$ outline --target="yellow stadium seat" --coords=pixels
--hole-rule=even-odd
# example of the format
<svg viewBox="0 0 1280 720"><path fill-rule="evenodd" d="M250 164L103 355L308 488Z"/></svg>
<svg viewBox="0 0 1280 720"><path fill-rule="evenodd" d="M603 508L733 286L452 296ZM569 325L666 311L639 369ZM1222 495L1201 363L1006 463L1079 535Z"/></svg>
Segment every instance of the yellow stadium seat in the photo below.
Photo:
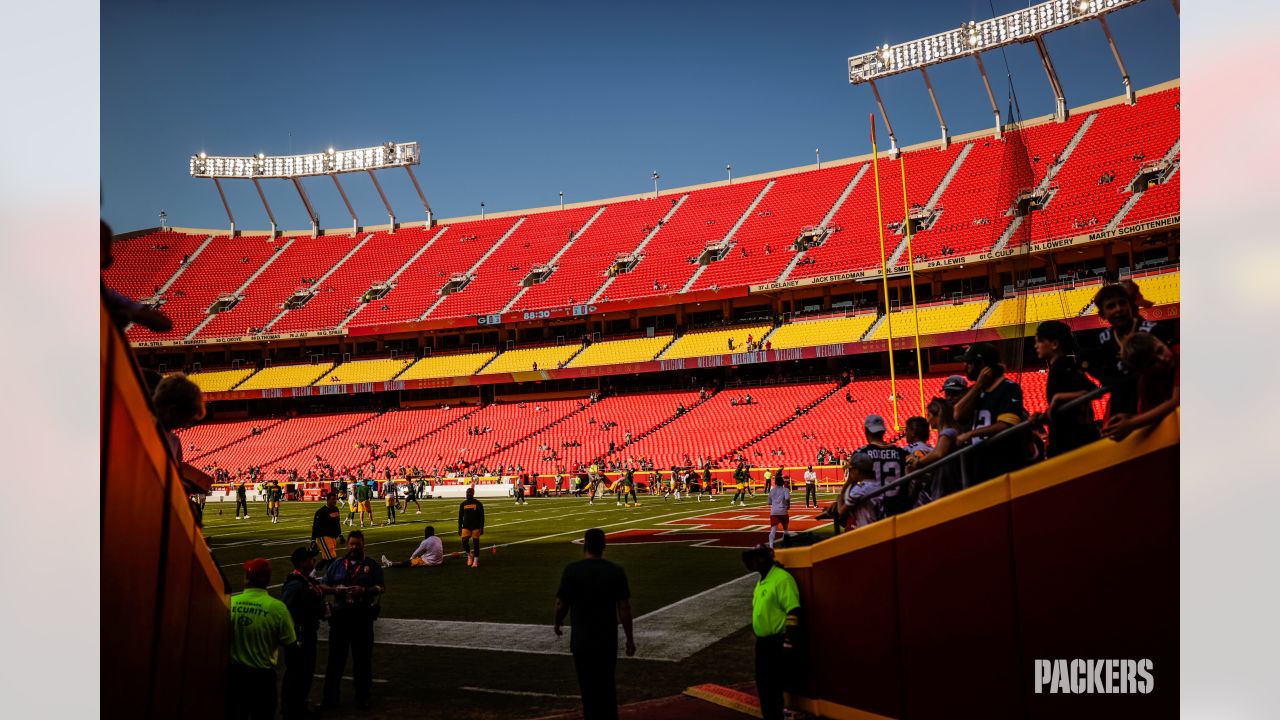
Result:
<svg viewBox="0 0 1280 720"><path fill-rule="evenodd" d="M368 360L347 362L340 365L315 384L319 385L376 382L391 380L413 362L413 357L406 358Z"/></svg>
<svg viewBox="0 0 1280 720"><path fill-rule="evenodd" d="M423 357L396 379L401 380L410 380L449 377L460 377L472 375L482 366L495 356L495 352L481 352Z"/></svg>
<svg viewBox="0 0 1280 720"><path fill-rule="evenodd" d="M1138 278L1134 279L1142 291L1143 298L1152 301L1156 306L1171 304L1180 302L1180 272L1173 272Z"/></svg>
<svg viewBox="0 0 1280 720"><path fill-rule="evenodd" d="M936 334L970 329L988 305L988 301L982 300L955 305L951 304L934 305L918 308L919 330L920 335ZM911 336L915 331L915 321L910 307L892 313L893 333L895 338ZM878 325L868 340L876 340L889 339L889 323L887 319Z"/></svg>
<svg viewBox="0 0 1280 720"><path fill-rule="evenodd" d="M299 387L310 385L323 377L327 377L334 366L331 362L317 364L287 365L264 368L246 380L236 390L242 390Z"/></svg>
<svg viewBox="0 0 1280 720"><path fill-rule="evenodd" d="M580 349L579 344L557 346L515 349L504 352L478 374L531 371L535 362L538 370L555 369Z"/></svg>
<svg viewBox="0 0 1280 720"><path fill-rule="evenodd" d="M866 332L878 317L876 313L865 313L860 315L805 321L799 321L779 327L768 339L774 349L805 347L858 341Z"/></svg>
<svg viewBox="0 0 1280 720"><path fill-rule="evenodd" d="M986 320L982 327L988 328L1015 325L1023 325L1032 326L1048 320L1059 320L1078 316L1091 302L1099 287L1097 284L1073 289L1032 293L1001 300Z"/></svg>
<svg viewBox="0 0 1280 720"><path fill-rule="evenodd" d="M187 376L205 393L231 390L239 382L253 373L253 367L239 369L203 372L196 372Z"/></svg>
<svg viewBox="0 0 1280 720"><path fill-rule="evenodd" d="M690 332L678 339L663 353L662 358L667 359L716 355L732 352L745 352L748 335L755 340L761 339L770 329L770 325L753 325L721 330L707 330ZM727 343L731 337L734 342L734 350L730 350Z"/></svg>
<svg viewBox="0 0 1280 720"><path fill-rule="evenodd" d="M647 361L653 359L656 354L672 340L670 334L651 338L645 337L614 341L596 342L585 349L572 360L566 367L582 367Z"/></svg>

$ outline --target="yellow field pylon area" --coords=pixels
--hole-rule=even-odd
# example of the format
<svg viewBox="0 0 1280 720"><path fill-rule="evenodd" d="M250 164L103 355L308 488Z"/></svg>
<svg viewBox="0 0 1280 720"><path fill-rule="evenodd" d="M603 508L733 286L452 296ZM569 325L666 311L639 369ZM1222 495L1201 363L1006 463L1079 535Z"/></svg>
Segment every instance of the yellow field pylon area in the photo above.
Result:
<svg viewBox="0 0 1280 720"><path fill-rule="evenodd" d="M878 151L876 139L876 129L874 114L869 114L873 154L873 172L875 188L877 219L877 226L879 234L880 254L882 275L885 318L887 325L893 420L892 426L895 432L901 430L898 409L898 395L896 387L896 373L893 353L894 343L892 316L887 278L887 264L885 248L883 215L881 199L880 179L878 169Z"/></svg>
<svg viewBox="0 0 1280 720"><path fill-rule="evenodd" d="M762 714L759 705L759 700L757 696L716 684L703 684L690 687L685 690L683 694L702 700L739 712L751 717L761 718Z"/></svg>

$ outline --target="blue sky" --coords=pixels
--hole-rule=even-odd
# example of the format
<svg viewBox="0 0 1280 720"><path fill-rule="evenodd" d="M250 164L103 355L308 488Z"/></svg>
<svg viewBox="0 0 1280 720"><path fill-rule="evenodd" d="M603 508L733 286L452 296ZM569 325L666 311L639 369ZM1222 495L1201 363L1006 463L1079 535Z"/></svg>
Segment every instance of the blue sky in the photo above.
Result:
<svg viewBox="0 0 1280 720"><path fill-rule="evenodd" d="M245 2L114 2L102 4L101 131L102 214L119 232L155 225L161 208L174 226L226 227L226 219L212 183L188 177L189 154L281 154L416 140L424 146L419 178L439 217L497 211L556 204L559 190L572 202L651 190L650 171L658 170L664 188L719 180L732 162L735 177L813 163L815 147L828 160L870 152L866 115L875 108L869 87L847 84L847 56L992 16L989 3L910 0L875 5L844 2L500 2L335 3ZM1179 77L1179 22L1169 2L1151 0L1109 17L1136 88ZM1046 40L1071 106L1120 94L1121 80L1099 26L1090 23L1056 33ZM1007 105L1006 58L1023 117L1051 113L1054 102L1033 46L1020 45L983 56L1003 113ZM974 62L965 59L930 70L951 133L985 129L993 122ZM938 124L918 72L879 82L900 144L936 139ZM310 226L292 185L276 180L263 184L282 229ZM250 182L224 182L240 228L267 228L266 215ZM330 180L304 180L325 228L351 224ZM367 177L350 176L343 183L364 225L385 223L385 214ZM380 177L401 221L422 220L421 206L403 172ZM1023 6L996 0L997 15Z"/></svg>

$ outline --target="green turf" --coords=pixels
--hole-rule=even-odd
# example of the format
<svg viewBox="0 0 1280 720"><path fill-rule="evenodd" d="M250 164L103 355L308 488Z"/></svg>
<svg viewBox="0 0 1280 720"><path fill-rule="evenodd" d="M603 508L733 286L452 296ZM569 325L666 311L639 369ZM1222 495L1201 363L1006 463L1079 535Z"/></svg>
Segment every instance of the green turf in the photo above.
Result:
<svg viewBox="0 0 1280 720"><path fill-rule="evenodd" d="M480 568L470 570L460 558L449 558L438 568L388 569L382 617L551 625L554 597L562 567L582 556L581 544L575 544L586 528L601 527L610 533L635 528L659 528L669 520L729 510L727 502L701 503L642 497L640 508L622 509L611 500L590 506L580 498L532 499L522 507L503 497L485 500L486 524ZM374 677L388 682L375 684L374 694L385 717L513 718L543 715L577 708L577 688L570 657L380 644L375 646ZM746 574L736 549L667 544L610 545L605 556L626 568L632 591L633 614L638 617ZM283 503L280 524L269 523L263 504L252 505L250 520L234 520L232 503L208 503L203 524L212 549L236 591L243 585L241 562L260 555L271 560L275 586L291 568L287 555L309 540L311 518L319 503ZM680 606L680 612L737 613L744 628L681 662L625 659L619 666L620 701L625 702L676 694L696 682L749 682L751 671L750 607L696 607L691 603ZM404 560L421 539L424 526L431 523L444 541L446 554L462 549L456 534L457 500L425 500L420 515L401 512L399 525L365 528L368 554ZM507 695L460 689L466 687L566 695L571 698ZM385 507L375 502L375 520L381 524L386 519ZM311 697L319 700L319 678ZM491 544L499 544L496 555L487 551ZM760 496L749 507L764 507Z"/></svg>

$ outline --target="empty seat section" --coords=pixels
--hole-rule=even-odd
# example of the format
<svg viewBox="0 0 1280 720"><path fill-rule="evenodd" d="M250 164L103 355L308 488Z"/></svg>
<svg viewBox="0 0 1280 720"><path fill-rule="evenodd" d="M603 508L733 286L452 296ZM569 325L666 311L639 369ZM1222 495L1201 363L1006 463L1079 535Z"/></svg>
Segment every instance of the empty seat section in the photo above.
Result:
<svg viewBox="0 0 1280 720"><path fill-rule="evenodd" d="M382 299L376 303L377 310L361 312L348 323L348 327L410 322L418 319L439 299L441 290L454 274L468 271L517 221L516 216L451 224L445 228L429 249L422 253L397 279L394 288Z"/></svg>
<svg viewBox="0 0 1280 720"><path fill-rule="evenodd" d="M360 238L347 235L328 235L314 238L307 236L294 237L286 249L245 289L242 300L230 310L219 314L203 327L198 334L199 338L234 337L250 334L252 330L265 328L281 311L285 302L297 291L308 288L354 247Z"/></svg>
<svg viewBox="0 0 1280 720"><path fill-rule="evenodd" d="M216 466L233 472L238 468L262 466L266 478L272 477L277 468L304 470L314 465L314 456L309 447L373 418L372 412L323 415L299 416L272 425L265 422L255 423L263 430L254 436L244 423L236 423L232 428L243 433L242 439L222 449L207 452L192 463L199 467ZM340 466L334 463L335 469L342 470Z"/></svg>
<svg viewBox="0 0 1280 720"><path fill-rule="evenodd" d="M572 359L566 367L579 367L650 361L671 341L672 335L663 335L650 338L646 337L612 341L604 341L593 343Z"/></svg>
<svg viewBox="0 0 1280 720"><path fill-rule="evenodd" d="M546 400L511 403L497 403L486 406L473 415L438 432L396 449L398 463L426 468L438 467L443 471L445 466L461 462L472 463L483 462L492 470L502 457L488 457L503 446L513 443L577 410L581 400ZM479 434L468 434L468 428L478 429Z"/></svg>
<svg viewBox="0 0 1280 720"><path fill-rule="evenodd" d="M154 296L160 287L178 271L184 258L193 253L208 236L204 234L188 234L171 231L158 231L126 239L115 240L111 245L112 265L101 273L106 286L128 297L138 300Z"/></svg>
<svg viewBox="0 0 1280 720"><path fill-rule="evenodd" d="M1095 120L1053 181L1060 188L1043 210L1033 213L1029 241L1035 242L1101 231L1130 196L1127 186L1145 163L1159 160L1170 150L1180 133L1179 112L1176 108L1180 91L1175 88L1139 97L1136 105L1116 104L1099 109ZM1108 182L1103 182L1104 175L1114 177Z"/></svg>
<svg viewBox="0 0 1280 720"><path fill-rule="evenodd" d="M307 386L328 375L333 367L333 363L317 363L315 364L283 365L264 368L242 383L237 389L242 390L299 387Z"/></svg>
<svg viewBox="0 0 1280 720"><path fill-rule="evenodd" d="M745 352L748 338L754 341L761 340L771 327L763 324L738 326L726 329L697 330L689 332L677 339L662 355L662 359L670 359L724 354L732 352ZM734 347L729 347L731 339Z"/></svg>
<svg viewBox="0 0 1280 720"><path fill-rule="evenodd" d="M553 369L559 367L579 350L581 346L575 344L506 350L477 374L485 374Z"/></svg>
<svg viewBox="0 0 1280 720"><path fill-rule="evenodd" d="M874 313L865 313L860 315L793 322L779 327L767 338L773 349L808 347L840 343L856 342L862 337L879 316Z"/></svg>
<svg viewBox="0 0 1280 720"><path fill-rule="evenodd" d="M1049 320L1060 320L1078 316L1091 303L1099 285L1085 287L1029 293L1000 300L981 327L996 327L1014 325L1023 325L1033 328L1036 324Z"/></svg>
<svg viewBox="0 0 1280 720"><path fill-rule="evenodd" d="M251 437L253 428L267 428L279 421L257 418L248 420L234 421L209 421L176 430L183 447L183 460L198 467L204 467L206 463L200 460L216 449Z"/></svg>
<svg viewBox="0 0 1280 720"><path fill-rule="evenodd" d="M678 292L697 269L696 259L703 251L707 243L723 239L768 181L760 180L692 191L670 220L664 224L642 251L642 258L631 272L619 275L604 292L599 301L616 300L651 295L673 294ZM672 203L679 201L679 195L672 194L665 198Z"/></svg>
<svg viewBox="0 0 1280 720"><path fill-rule="evenodd" d="M221 295L233 293L256 271L269 260L283 241L277 238L274 243L266 236L223 237L215 236L211 243L194 259L176 281L163 295L165 302L161 309L174 325L168 333L154 333L136 326L130 329L128 337L134 340L174 340L183 338L207 317L207 311Z"/></svg>
<svg viewBox="0 0 1280 720"><path fill-rule="evenodd" d="M1121 222L1120 227L1135 225L1148 221L1177 215L1180 211L1180 169L1178 169L1163 183L1148 189L1130 210Z"/></svg>
<svg viewBox="0 0 1280 720"><path fill-rule="evenodd" d="M617 457L627 459L651 457L657 466L665 467L684 462L685 454L695 463L699 455L715 459L769 430L794 415L796 405L807 405L832 388L832 383L826 382L773 387L728 388L718 393L702 404L618 453ZM744 398L749 393L753 404L733 406L733 398ZM774 460L766 458L752 458L753 464L771 464Z"/></svg>
<svg viewBox="0 0 1280 720"><path fill-rule="evenodd" d="M1141 289L1144 298L1153 302L1156 306L1176 303L1180 303L1180 273L1175 272L1143 276L1133 278Z"/></svg>
<svg viewBox="0 0 1280 720"><path fill-rule="evenodd" d="M541 474L553 474L559 466L571 471L577 462L588 464L593 460L608 454L610 441L614 443L615 449L624 447L628 431L634 440L642 434L674 416L677 405L682 404L688 409L697 402L698 394L691 392L661 392L604 397L580 412L568 416L565 420L502 452L495 460L508 464L522 465ZM622 449L624 457L628 450Z"/></svg>
<svg viewBox="0 0 1280 720"><path fill-rule="evenodd" d="M294 332L335 328L349 315L357 311L367 318L379 318L387 312L381 309L387 304L385 300L374 300L360 311L362 297L376 283L385 282L418 250L433 236L436 230L431 228L415 227L401 229L394 233L380 232L372 234L366 242L325 280L316 295L303 306L286 313L270 330L277 332ZM361 234L358 239L363 239L367 235Z"/></svg>
<svg viewBox="0 0 1280 720"><path fill-rule="evenodd" d="M1019 186L1032 186L1023 143L1012 141L1010 132L1003 141L990 136L971 141L972 147L960 169L944 191L935 209L939 213L932 227L913 233L911 252L917 259L936 260L950 254L961 255L979 252L993 247L1012 219L1004 212L1012 206ZM904 265L909 258L904 251L900 264Z"/></svg>
<svg viewBox="0 0 1280 720"><path fill-rule="evenodd" d="M520 283L530 272L533 265L548 263L555 254L568 243L570 231L578 232L599 208L597 206L558 210L530 214L502 245L477 268L475 279L461 291L448 296L429 314L431 318L466 316L500 312L521 289Z"/></svg>
<svg viewBox="0 0 1280 720"><path fill-rule="evenodd" d="M893 422L891 382L888 378L854 380L776 432L749 447L746 452L755 464L783 464L787 466L803 466L817 463L817 452L821 448L844 455L866 444L863 422L867 415L874 413L884 417L888 426ZM898 378L896 389L899 396L899 424L904 423L907 417L920 414L917 378L913 376ZM944 375L924 377L926 401L940 394ZM892 438L897 433L890 429L886 436ZM773 454L778 448L784 453L780 456Z"/></svg>
<svg viewBox="0 0 1280 720"><path fill-rule="evenodd" d="M226 391L233 389L235 385L251 375L254 371L253 367L235 369L198 372L190 373L187 377L194 382L204 393Z"/></svg>
<svg viewBox="0 0 1280 720"><path fill-rule="evenodd" d="M970 329L988 306L988 301L969 302L955 305L949 303L919 307L918 312L919 331L921 335L945 333ZM914 314L909 307L892 313L893 333L895 338L911 336L916 330ZM888 317L876 327L867 340L887 340L890 329Z"/></svg>
<svg viewBox="0 0 1280 720"><path fill-rule="evenodd" d="M395 474L401 466L411 466L397 449L453 421L474 408L454 407L448 409L438 408L395 410L378 415L358 424L348 424L345 429L311 448L280 461L278 465L301 472L313 468L317 457L336 468L361 468L369 475L371 462L374 471L381 480L385 468L390 467ZM389 450L395 452L396 458L386 454Z"/></svg>
<svg viewBox="0 0 1280 720"><path fill-rule="evenodd" d="M349 361L336 366L327 374L314 384L320 385L328 385L352 383L362 383L388 381L411 365L413 361L412 357L406 358L362 360Z"/></svg>
<svg viewBox="0 0 1280 720"><path fill-rule="evenodd" d="M411 366L397 379L402 380L413 380L435 378L460 377L472 375L496 355L493 351L485 352L424 356Z"/></svg>
<svg viewBox="0 0 1280 720"><path fill-rule="evenodd" d="M860 269L879 267L881 260L880 236L877 223L874 167L870 168L832 219L831 225L834 229L823 245L807 251L805 264L797 265L788 279L813 277ZM914 205L925 205L953 163L962 146L957 144L945 150L931 148L906 153L908 201ZM884 223L884 260L888 260L904 236L889 229L889 225L903 222L903 191L899 161L882 156L879 163L881 209Z"/></svg>
<svg viewBox="0 0 1280 720"><path fill-rule="evenodd" d="M633 251L671 209L671 203L664 199L645 198L612 204L576 239L571 247L557 262L557 268L547 281L529 287L512 309L517 310L566 307L587 301L605 281L607 272L618 254Z"/></svg>
<svg viewBox="0 0 1280 720"><path fill-rule="evenodd" d="M795 255L792 245L802 229L819 224L857 171L859 165L843 165L822 170L808 171L780 177L732 238L734 246L725 258L710 265L693 286L691 290L773 282Z"/></svg>

